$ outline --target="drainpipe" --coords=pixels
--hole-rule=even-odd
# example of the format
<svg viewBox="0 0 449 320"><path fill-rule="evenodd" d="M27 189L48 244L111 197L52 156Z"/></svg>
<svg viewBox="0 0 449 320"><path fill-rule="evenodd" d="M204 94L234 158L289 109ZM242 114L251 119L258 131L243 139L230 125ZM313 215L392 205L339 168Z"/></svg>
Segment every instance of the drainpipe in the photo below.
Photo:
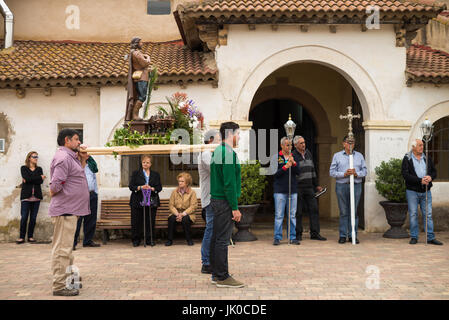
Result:
<svg viewBox="0 0 449 320"><path fill-rule="evenodd" d="M5 0L0 0L0 9L1 13L3 16L5 21L4 26L4 47L5 49L9 48L13 46L13 30L14 18L13 14L4 1Z"/></svg>

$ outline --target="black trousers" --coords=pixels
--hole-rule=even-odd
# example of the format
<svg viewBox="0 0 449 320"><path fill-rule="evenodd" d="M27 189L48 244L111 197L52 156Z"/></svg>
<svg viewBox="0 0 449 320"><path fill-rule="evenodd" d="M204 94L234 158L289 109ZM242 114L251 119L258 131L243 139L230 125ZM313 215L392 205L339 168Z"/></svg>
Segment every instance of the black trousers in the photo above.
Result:
<svg viewBox="0 0 449 320"><path fill-rule="evenodd" d="M187 241L191 241L191 226L192 222L190 219L189 215L187 215L183 217L181 222L180 223L182 224L185 235L185 237ZM176 224L177 223L175 215L171 215L168 219L168 240L173 240L174 233Z"/></svg>
<svg viewBox="0 0 449 320"><path fill-rule="evenodd" d="M214 218L213 229L210 247L210 262L212 270L212 275L221 281L229 277L228 266L228 248L232 234L234 224L232 218L232 210L229 204L226 200L211 199L211 204L214 214Z"/></svg>
<svg viewBox="0 0 449 320"><path fill-rule="evenodd" d="M302 220L303 212L308 210L309 214L310 226L310 235L313 236L318 235L320 232L319 218L318 207L317 199L314 197L315 193L313 188L299 188L298 191L298 203L296 215L296 232L297 238L302 235L303 231Z"/></svg>
<svg viewBox="0 0 449 320"><path fill-rule="evenodd" d="M93 192L90 192L90 204L91 214L84 216L78 217L77 224L74 241L74 246L76 246L78 242L79 237L81 228L81 224L83 224L83 233L84 231L83 245L87 245L91 243L95 234L97 217L98 197L97 193Z"/></svg>
<svg viewBox="0 0 449 320"><path fill-rule="evenodd" d="M140 242L143 237L143 223L144 217L143 219L144 207L131 207L131 225L132 243ZM150 230L150 211L151 213L151 225L152 229L153 241L155 240L155 224L157 208L155 207L150 207L146 206L145 209L145 226L146 238L145 240L147 244L151 241Z"/></svg>

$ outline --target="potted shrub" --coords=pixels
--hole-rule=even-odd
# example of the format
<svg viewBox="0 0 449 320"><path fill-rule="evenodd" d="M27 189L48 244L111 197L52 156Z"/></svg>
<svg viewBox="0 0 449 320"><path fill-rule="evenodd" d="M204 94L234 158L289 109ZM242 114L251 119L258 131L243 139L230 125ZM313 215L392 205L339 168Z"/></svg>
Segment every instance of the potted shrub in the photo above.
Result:
<svg viewBox="0 0 449 320"><path fill-rule="evenodd" d="M238 230L233 237L234 242L253 241L257 239L249 230L254 220L255 215L263 198L265 187L267 183L266 176L260 174L260 163L257 161L251 164L247 162L241 165L241 195L238 201L239 206L238 207L242 215L241 221L235 224Z"/></svg>
<svg viewBox="0 0 449 320"><path fill-rule="evenodd" d="M377 177L375 181L375 186L380 195L387 199L387 201L379 201L380 205L384 208L387 220L391 228L384 233L383 237L396 239L409 237L408 233L402 228L407 216L407 212L408 208L406 198L406 189L405 182L401 174L402 160L392 158L387 162L383 161L375 170Z"/></svg>

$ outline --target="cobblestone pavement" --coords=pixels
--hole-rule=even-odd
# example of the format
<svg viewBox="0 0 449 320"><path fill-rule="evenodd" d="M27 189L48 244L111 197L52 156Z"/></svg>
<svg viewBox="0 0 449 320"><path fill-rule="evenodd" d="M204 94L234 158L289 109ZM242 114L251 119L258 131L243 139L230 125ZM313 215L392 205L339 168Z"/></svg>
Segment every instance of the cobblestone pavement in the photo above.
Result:
<svg viewBox="0 0 449 320"><path fill-rule="evenodd" d="M96 248L84 248L79 245L75 254L75 264L80 270L83 286L78 297L53 297L51 293L50 244L24 244L6 243L0 244L0 299L71 299L75 300L92 299L190 299L195 300L218 299L265 299L269 300L282 299L449 299L449 232L436 233L437 238L445 243L443 246L425 245L421 239L418 244L413 246L408 244L409 239L392 240L383 238L381 233L359 233L361 243L354 246L348 243L342 245L337 243L338 235L335 228L322 230L322 234L329 239L324 242L310 240L307 235L299 246L286 244L286 240L279 246L272 246L272 228L267 228L260 227L252 231L259 239L253 242L239 243L229 249L230 272L237 279L245 283L246 287L238 289L218 288L210 282L210 275L200 274L201 262L200 257L201 239L196 239L193 247L188 247L180 234L172 247L164 247L164 240L159 240L155 247L143 247L133 248L129 240L112 240L107 245Z"/></svg>

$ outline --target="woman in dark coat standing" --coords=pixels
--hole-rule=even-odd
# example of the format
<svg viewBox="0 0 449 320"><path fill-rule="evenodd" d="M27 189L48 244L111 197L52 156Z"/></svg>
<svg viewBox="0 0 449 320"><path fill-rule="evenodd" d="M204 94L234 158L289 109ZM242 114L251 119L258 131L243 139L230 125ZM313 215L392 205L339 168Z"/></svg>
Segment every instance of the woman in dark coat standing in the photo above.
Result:
<svg viewBox="0 0 449 320"><path fill-rule="evenodd" d="M141 159L141 168L133 172L129 184L129 188L132 192L130 197L131 217L132 242L134 247L139 246L142 238L143 238L143 208L142 204L143 198L143 194L142 190L147 189L151 189L151 206L145 206L145 223L146 239L144 239L147 245L154 246L155 222L157 208L160 204L159 194L163 188L160 179L160 175L155 171L150 170L151 166L151 155L143 155ZM151 242L150 231L149 212L151 211L151 222L153 238Z"/></svg>
<svg viewBox="0 0 449 320"><path fill-rule="evenodd" d="M16 242L17 244L21 244L25 242L25 236L27 229L27 223L28 225L28 242L37 242L33 237L36 220L41 200L43 198L41 189L41 185L46 177L43 174L42 167L37 166L38 156L38 152L32 151L28 153L25 161L25 165L21 167L22 187L20 199L21 199L21 214L20 233L20 237ZM28 221L28 216L29 218L29 224Z"/></svg>

